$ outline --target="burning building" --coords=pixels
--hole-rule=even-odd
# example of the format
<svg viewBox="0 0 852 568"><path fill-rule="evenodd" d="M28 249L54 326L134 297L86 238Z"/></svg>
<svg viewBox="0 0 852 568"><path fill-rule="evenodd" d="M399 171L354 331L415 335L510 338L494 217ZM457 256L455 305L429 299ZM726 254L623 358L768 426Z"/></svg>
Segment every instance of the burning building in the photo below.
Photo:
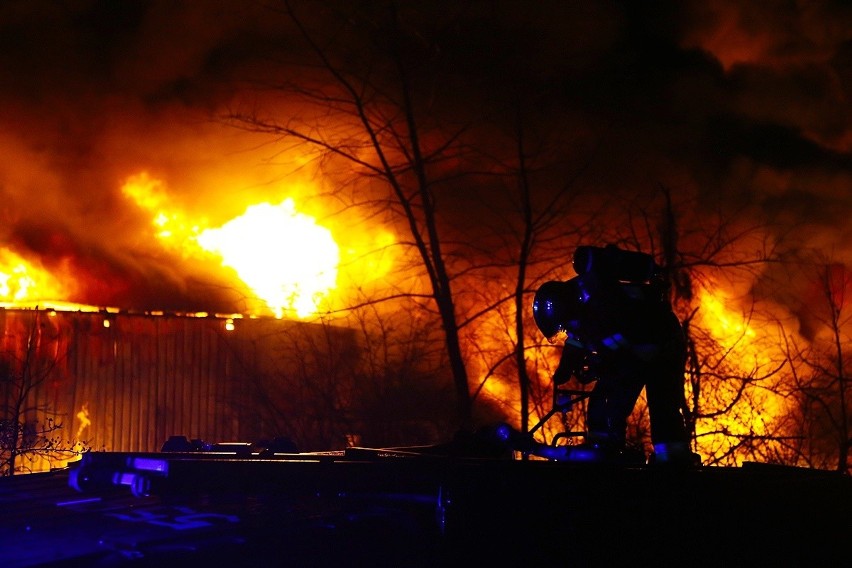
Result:
<svg viewBox="0 0 852 568"><path fill-rule="evenodd" d="M0 402L33 431L44 431L44 424L53 424L50 434L61 439L61 445L111 451L156 451L173 434L206 441L252 440L288 437L307 445L335 445L333 417L316 408L325 387L339 392L344 388L343 377L330 375L330 366L348 366L357 354L352 333L345 329L274 318L249 318L201 314L134 313L110 310L72 311L49 308L5 308L0 311L2 335L2 386ZM49 451L39 463L17 463L27 468L42 469L62 464L61 455L51 456Z"/></svg>
<svg viewBox="0 0 852 568"><path fill-rule="evenodd" d="M319 306L336 284L339 251L329 231L296 209L292 199L248 206L242 215L210 227L171 208L161 182L141 173L128 179L121 191L149 220L140 227L140 248L130 247L118 266L101 257L102 248L42 229L24 234L11 245L0 248L0 328L2 332L0 401L3 421L54 439L63 447L131 451L154 451L172 434L205 440L254 440L288 436L311 448L336 446L347 427L335 424L350 377L332 369L350 368L357 351L353 332L327 323ZM29 465L37 470L62 464L61 456L45 451L43 463ZM315 408L319 400L334 400L336 411ZM311 324L301 319L312 313Z"/></svg>

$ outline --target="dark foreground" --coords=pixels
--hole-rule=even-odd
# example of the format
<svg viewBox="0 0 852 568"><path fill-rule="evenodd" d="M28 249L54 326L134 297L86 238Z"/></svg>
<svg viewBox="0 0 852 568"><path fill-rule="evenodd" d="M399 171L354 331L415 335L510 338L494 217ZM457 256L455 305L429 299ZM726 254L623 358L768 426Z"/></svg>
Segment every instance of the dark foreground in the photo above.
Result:
<svg viewBox="0 0 852 568"><path fill-rule="evenodd" d="M67 470L0 479L0 566L199 566L209 562L219 566L615 566L630 565L683 566L817 566L847 556L852 504L852 478L830 472L755 464L734 468L707 467L685 468L572 463L442 455L410 451L352 449L343 452L267 455L213 452L155 453L150 454L95 452Z"/></svg>

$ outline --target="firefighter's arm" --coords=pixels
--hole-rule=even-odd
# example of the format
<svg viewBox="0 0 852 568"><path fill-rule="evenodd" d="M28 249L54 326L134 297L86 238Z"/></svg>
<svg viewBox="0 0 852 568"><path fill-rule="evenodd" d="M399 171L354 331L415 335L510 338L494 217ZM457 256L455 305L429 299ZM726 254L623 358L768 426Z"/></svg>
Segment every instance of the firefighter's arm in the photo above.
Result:
<svg viewBox="0 0 852 568"><path fill-rule="evenodd" d="M613 352L624 352L629 353L644 361L649 361L656 357L660 349L658 344L647 342L632 341L620 332L614 332L600 340L601 348Z"/></svg>
<svg viewBox="0 0 852 568"><path fill-rule="evenodd" d="M570 380L571 376L581 376L587 353L585 349L577 345L576 341L566 341L564 346L559 365L554 373L553 378L554 384L560 385Z"/></svg>

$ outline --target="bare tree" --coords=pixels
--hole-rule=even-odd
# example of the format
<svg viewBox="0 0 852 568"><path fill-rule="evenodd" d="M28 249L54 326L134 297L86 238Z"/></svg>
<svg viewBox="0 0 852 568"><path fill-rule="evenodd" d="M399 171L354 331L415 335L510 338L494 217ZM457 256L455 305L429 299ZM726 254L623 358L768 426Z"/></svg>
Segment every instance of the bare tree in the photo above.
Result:
<svg viewBox="0 0 852 568"><path fill-rule="evenodd" d="M480 348L479 356L488 366L474 392L474 398L479 394L487 381L497 379L510 380L512 373L517 377L520 426L522 432L529 431L531 417L547 414L552 404L551 367L538 368L543 338L535 326L530 326L532 297L539 285L548 279L561 279L567 276L571 248L589 238L587 218L594 218L594 212L576 213L577 204L583 196L579 182L589 161L576 164L573 171L566 172L562 182L557 184L540 180L543 171L552 177L555 163L563 166L567 159L562 155L553 156L551 148L561 148L566 145L547 128L534 128L532 120L523 112L525 106L542 106L542 97L525 104L518 103L514 128L506 137L515 149L513 159L499 160L502 181L510 187L505 192L510 203L501 214L495 216L500 222L491 229L500 239L494 250L508 251L501 265L495 260L487 274L491 281L501 282L501 286L489 286L485 281L478 288L483 291L479 308L468 321L484 313L497 314L490 325L492 337L506 337L491 354ZM510 288L502 283L510 281L514 274L514 286ZM507 413L514 413L516 408L510 408Z"/></svg>
<svg viewBox="0 0 852 568"><path fill-rule="evenodd" d="M6 347L0 356L0 398L4 404L0 408L0 475L10 476L20 471L31 472L37 462L73 458L88 450L86 442L76 442L62 437L63 423L53 410L41 391L58 364L56 344L59 340L58 334L48 321L46 313L36 308L28 325L18 329L20 336L9 335L7 330Z"/></svg>
<svg viewBox="0 0 852 568"><path fill-rule="evenodd" d="M778 385L782 393L794 403L790 411L789 440L779 452L779 459L804 463L810 466L850 473L850 414L852 407L849 391L851 380L849 376L852 316L845 295L852 290L852 276L842 264L830 262L824 255L817 255L821 258L816 262L815 275L811 281L817 294L808 309L812 319L810 326L818 326L809 340L796 335L788 335L786 346L789 365L789 380Z"/></svg>
<svg viewBox="0 0 852 568"><path fill-rule="evenodd" d="M366 304L350 315L350 327L357 330L362 351L358 366L352 370L353 388L349 409L356 422L356 430L361 442L368 446L398 446L428 444L445 441L447 430L451 428L455 420L453 409L454 392L452 378L447 371L446 356L440 340L436 341L437 326L429 326L421 314L396 310L389 312L376 304Z"/></svg>
<svg viewBox="0 0 852 568"><path fill-rule="evenodd" d="M431 68L441 49L400 17L395 3L363 12L342 13L321 32L309 27L310 12L299 13L290 2L283 1L280 12L291 22L311 55L311 64L300 64L296 73L281 81L254 82L259 100L272 91L289 97L284 115L262 111L257 104L244 104L228 113L226 119L233 126L313 150L319 163L329 170L343 163L350 177L358 178L375 193L357 202L359 209L373 208L407 235L402 244L411 249L427 285L422 289L398 290L392 297L420 298L419 308L436 314L444 337L443 342L455 389L458 427L469 428L472 421L472 404L467 367L460 337L460 310L453 279L470 267L461 241L453 241L444 235L450 217L459 215L449 203L460 189L459 178L471 173L458 166L474 153L465 141L475 119L465 119L455 123L439 120L433 110L435 85L413 74L412 69ZM369 49L359 50L361 38L343 46L338 44L358 27L369 39Z"/></svg>
<svg viewBox="0 0 852 568"><path fill-rule="evenodd" d="M405 57L415 45L413 36L406 34L392 2L382 24L376 24L370 31L383 45L373 45L370 56L380 53L387 57L380 63L393 81L390 87L376 81L373 66L379 64L372 57L361 66L351 67L346 54L335 53L319 35L307 27L301 14L297 14L289 2L282 2L283 11L301 35L315 62L311 70L302 69L305 78L323 73L323 84L310 86L310 81L277 83L273 88L297 99L306 106L300 116L279 117L262 115L256 108L235 110L226 118L238 127L307 145L323 160L341 160L349 165L351 172L380 183L382 194L372 202L386 212L391 211L408 228L409 244L415 249L429 284L429 291L426 297L436 310L445 336L444 343L456 390L459 426L470 426L471 404L467 371L461 346L453 285L439 220L438 195L442 181L439 174L450 160L465 153L462 140L466 125L450 130L420 113L426 101L418 101ZM352 15L344 15L336 32L344 36Z"/></svg>

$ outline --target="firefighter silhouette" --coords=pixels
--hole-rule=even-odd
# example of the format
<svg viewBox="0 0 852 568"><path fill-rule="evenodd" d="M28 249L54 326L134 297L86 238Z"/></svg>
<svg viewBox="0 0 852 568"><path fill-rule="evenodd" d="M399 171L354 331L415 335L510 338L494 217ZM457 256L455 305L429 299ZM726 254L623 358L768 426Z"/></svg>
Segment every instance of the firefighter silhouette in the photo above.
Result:
<svg viewBox="0 0 852 568"><path fill-rule="evenodd" d="M684 371L686 359L685 337L682 327L669 302L666 283L652 257L643 253L623 250L610 244L606 247L580 247L575 251L573 265L577 276L567 281L548 281L537 290L533 305L534 318L539 329L552 342L564 340L560 362L553 376L554 386L566 383L573 375L583 384L595 382L588 400L586 444L596 448L619 450L625 446L627 421L642 391L646 390L653 448L652 462L694 462L697 456L689 451L689 437L682 412Z"/></svg>

